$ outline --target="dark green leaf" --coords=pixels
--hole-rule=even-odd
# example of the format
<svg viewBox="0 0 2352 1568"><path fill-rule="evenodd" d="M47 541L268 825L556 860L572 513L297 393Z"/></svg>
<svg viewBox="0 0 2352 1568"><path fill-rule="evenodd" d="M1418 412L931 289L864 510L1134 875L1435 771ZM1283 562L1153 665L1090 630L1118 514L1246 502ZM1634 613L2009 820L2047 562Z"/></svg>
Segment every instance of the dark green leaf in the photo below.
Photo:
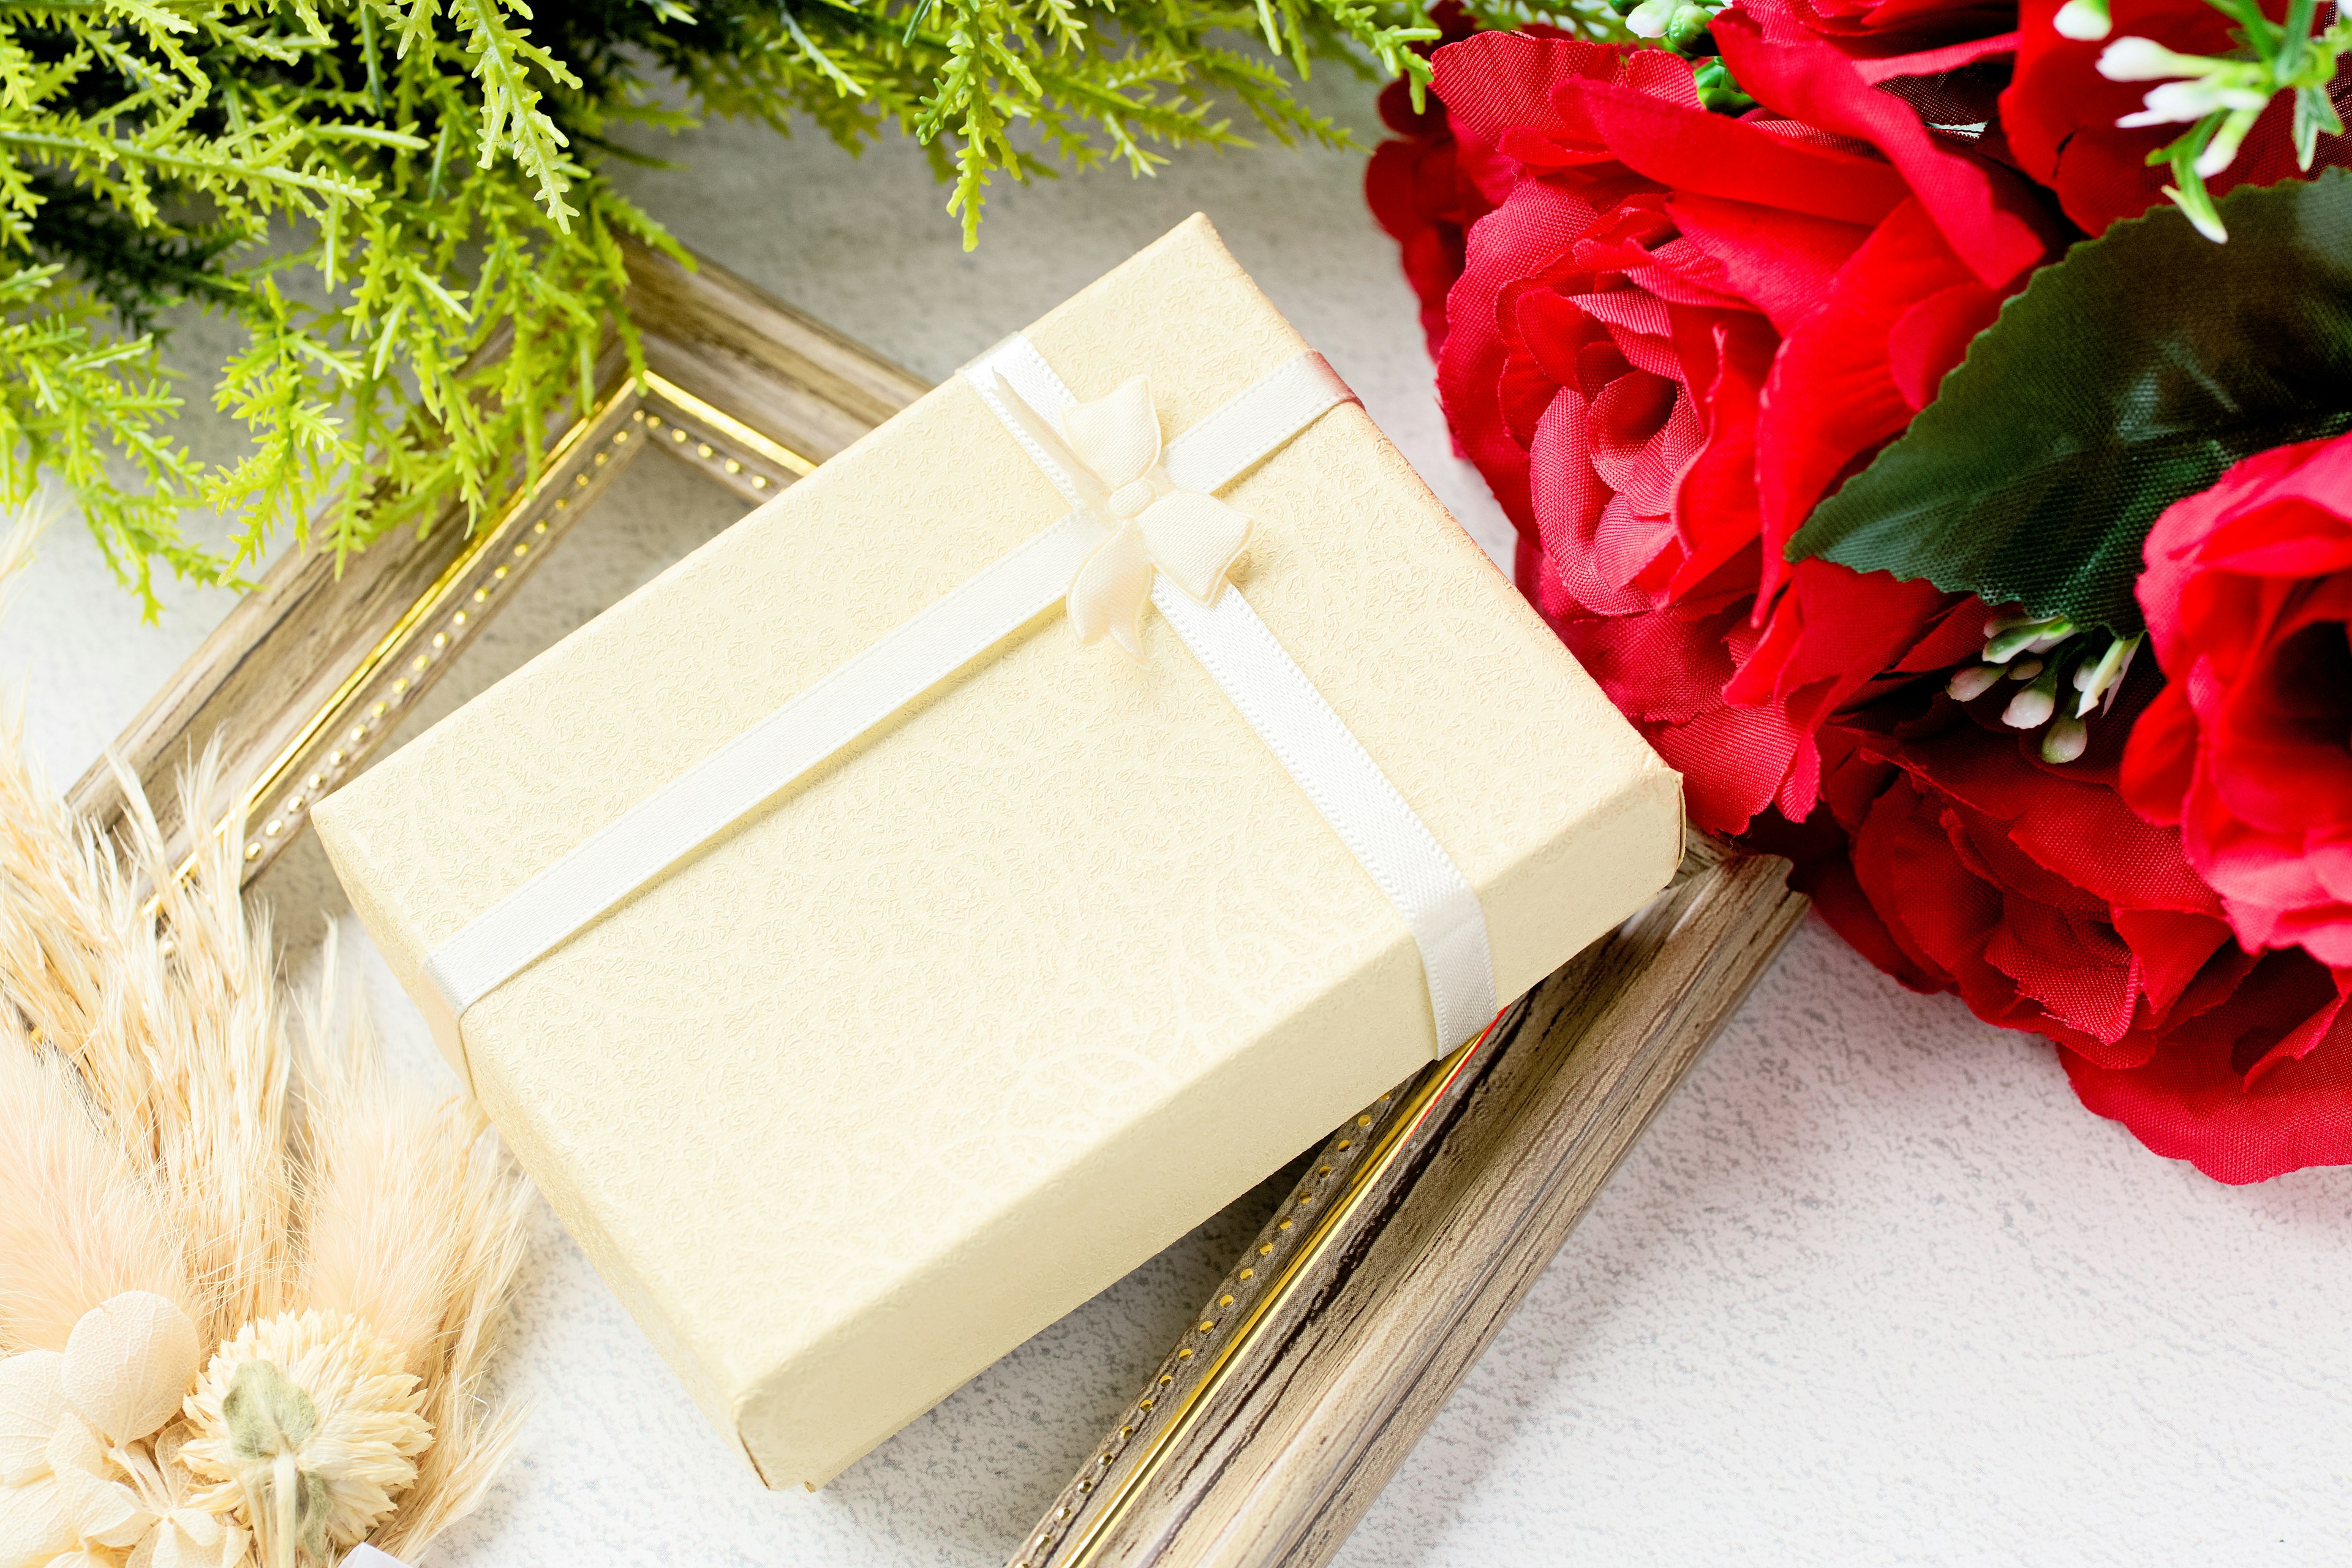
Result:
<svg viewBox="0 0 2352 1568"><path fill-rule="evenodd" d="M2252 452L2352 427L2352 173L2330 169L2315 181L2237 190L2219 203L2231 237L2220 246L2200 237L2179 212L2166 206L2077 246L2008 304L1906 433L1815 511L1787 549L1790 560L1817 555L1866 572L1878 570L2128 634L2143 626L2132 590L2147 527L2168 504L2207 487L2230 465Z"/></svg>

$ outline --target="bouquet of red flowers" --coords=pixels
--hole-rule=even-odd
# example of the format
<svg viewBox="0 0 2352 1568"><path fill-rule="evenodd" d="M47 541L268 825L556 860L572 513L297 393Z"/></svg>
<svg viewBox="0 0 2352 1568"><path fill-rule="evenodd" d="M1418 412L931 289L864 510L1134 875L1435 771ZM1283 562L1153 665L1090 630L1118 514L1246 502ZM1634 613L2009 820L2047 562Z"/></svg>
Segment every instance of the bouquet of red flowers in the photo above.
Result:
<svg viewBox="0 0 2352 1568"><path fill-rule="evenodd" d="M1367 191L1420 297L1450 427L1517 527L1519 584L1625 713L1681 773L1699 827L1790 855L1822 913L1853 945L1909 986L1956 993L1983 1019L2053 1039L2081 1099L2157 1150L2233 1183L2352 1157L2352 139L2341 134L2352 25L2304 0L1622 0L1631 43L1596 43L1545 28L1479 34L1451 13L1427 105L1392 87Z"/></svg>

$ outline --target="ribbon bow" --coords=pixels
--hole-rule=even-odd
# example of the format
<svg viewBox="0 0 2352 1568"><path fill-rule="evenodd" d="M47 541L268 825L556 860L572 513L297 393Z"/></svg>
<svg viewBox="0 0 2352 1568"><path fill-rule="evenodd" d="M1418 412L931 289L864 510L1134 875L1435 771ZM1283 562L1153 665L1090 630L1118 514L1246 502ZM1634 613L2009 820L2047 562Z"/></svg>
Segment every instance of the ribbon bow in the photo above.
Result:
<svg viewBox="0 0 2352 1568"><path fill-rule="evenodd" d="M1211 495L1176 487L1163 465L1161 432L1146 377L1133 377L1102 398L1068 405L1060 415L1058 438L1001 375L998 389L1015 416L1059 460L1080 492L1079 502L1112 527L1112 535L1086 559L1071 581L1066 598L1068 614L1081 641L1090 646L1107 636L1132 658L1141 660L1140 624L1157 571L1202 605L1214 605L1251 534L1251 518Z"/></svg>

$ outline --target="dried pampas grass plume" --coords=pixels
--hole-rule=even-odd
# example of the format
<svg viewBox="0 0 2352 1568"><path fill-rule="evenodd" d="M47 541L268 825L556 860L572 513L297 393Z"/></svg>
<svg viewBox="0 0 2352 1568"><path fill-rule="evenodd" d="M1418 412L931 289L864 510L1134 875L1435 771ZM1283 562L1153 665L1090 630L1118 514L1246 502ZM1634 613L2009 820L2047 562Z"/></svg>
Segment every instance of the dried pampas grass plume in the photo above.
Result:
<svg viewBox="0 0 2352 1568"><path fill-rule="evenodd" d="M301 1288L310 1303L360 1317L398 1349L406 1365L421 1368L436 1361L458 1326L447 1321L451 1301L467 1298L478 1260L469 1256L468 1238L513 1229L519 1189L504 1176L479 1107L468 1099L437 1096L386 1072L367 1016L354 1008L340 1024L336 1016L337 939L331 928L321 955L322 982L306 1016L302 1086L306 1258Z"/></svg>
<svg viewBox="0 0 2352 1568"><path fill-rule="evenodd" d="M94 1457L91 1483L131 1488L152 1525L131 1559L233 1567L252 1548L266 1564L325 1566L361 1538L407 1557L477 1505L515 1440L519 1413L487 1397L486 1376L526 1236L530 1198L475 1106L402 1084L385 1072L363 1019L337 1022L331 942L321 992L299 1020L279 980L268 923L240 898L241 823L202 838L192 867L174 865L137 782L117 766L130 805L121 843L104 839L73 816L26 752L21 703L0 697L0 1356L64 1352L90 1311L115 1303L81 1339L125 1359L120 1425L145 1419L149 1378L183 1382L162 1429ZM185 819L199 822L217 769L209 755L182 782ZM28 556L29 529L0 541L0 595ZM181 1330L147 1331L182 1313L208 1367L194 1378Z"/></svg>
<svg viewBox="0 0 2352 1568"><path fill-rule="evenodd" d="M18 1038L0 1038L0 1355L33 1349L62 1352L82 1315L124 1291L143 1291L171 1300L192 1318L196 1317L179 1246L152 1185L122 1149L96 1123L79 1079L68 1064Z"/></svg>
<svg viewBox="0 0 2352 1568"><path fill-rule="evenodd" d="M0 1031L35 1041L72 1070L91 1116L125 1157L145 1172L166 1225L180 1242L191 1311L210 1342L288 1305L294 1275L293 1194L286 1155L292 1048L266 918L246 915L232 842L206 839L189 877L179 877L137 781L118 768L130 805L123 854L73 817L25 751L21 700L0 697ZM183 782L184 806L194 820L211 792L217 762L208 753ZM144 889L159 889L151 910Z"/></svg>
<svg viewBox="0 0 2352 1568"><path fill-rule="evenodd" d="M516 1178L478 1105L467 1099L434 1097L385 1073L366 1016L355 1007L340 1026L336 1020L337 942L330 930L321 958L322 981L307 1013L303 1064L305 1236L309 1246L301 1293L310 1303L364 1321L397 1352L403 1368L428 1372L421 1411L436 1436L420 1458L416 1486L373 1542L395 1556L407 1556L477 1507L518 1436L520 1409L493 1406L485 1387L489 1358L528 1235L532 1195Z"/></svg>

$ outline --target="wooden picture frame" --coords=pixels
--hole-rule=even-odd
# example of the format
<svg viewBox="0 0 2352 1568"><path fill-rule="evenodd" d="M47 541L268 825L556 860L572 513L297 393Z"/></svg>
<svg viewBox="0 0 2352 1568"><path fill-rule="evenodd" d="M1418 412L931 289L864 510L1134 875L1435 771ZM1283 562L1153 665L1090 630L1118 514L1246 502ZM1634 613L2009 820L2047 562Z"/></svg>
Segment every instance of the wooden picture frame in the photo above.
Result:
<svg viewBox="0 0 2352 1568"><path fill-rule="evenodd" d="M1648 909L1507 1008L1483 1037L1401 1085L1335 1131L1186 1331L1008 1561L1019 1568L1247 1562L1302 1568L1326 1563L1594 1197L1624 1152L1778 952L1806 908L1778 861L1694 840L1675 884ZM926 383L705 262L693 268L633 249L629 309L641 331L646 374L636 380L608 353L592 409L550 436L536 466L517 460L510 497L470 533L457 511L347 557L289 551L134 720L112 750L143 787L182 865L202 834L240 837L248 885L301 833L310 804L365 766L378 745L635 457L656 447L751 501L770 497L926 391ZM114 771L101 760L71 792L86 819L111 827L126 807ZM216 784L190 821L177 816L176 775L207 745L219 748Z"/></svg>

